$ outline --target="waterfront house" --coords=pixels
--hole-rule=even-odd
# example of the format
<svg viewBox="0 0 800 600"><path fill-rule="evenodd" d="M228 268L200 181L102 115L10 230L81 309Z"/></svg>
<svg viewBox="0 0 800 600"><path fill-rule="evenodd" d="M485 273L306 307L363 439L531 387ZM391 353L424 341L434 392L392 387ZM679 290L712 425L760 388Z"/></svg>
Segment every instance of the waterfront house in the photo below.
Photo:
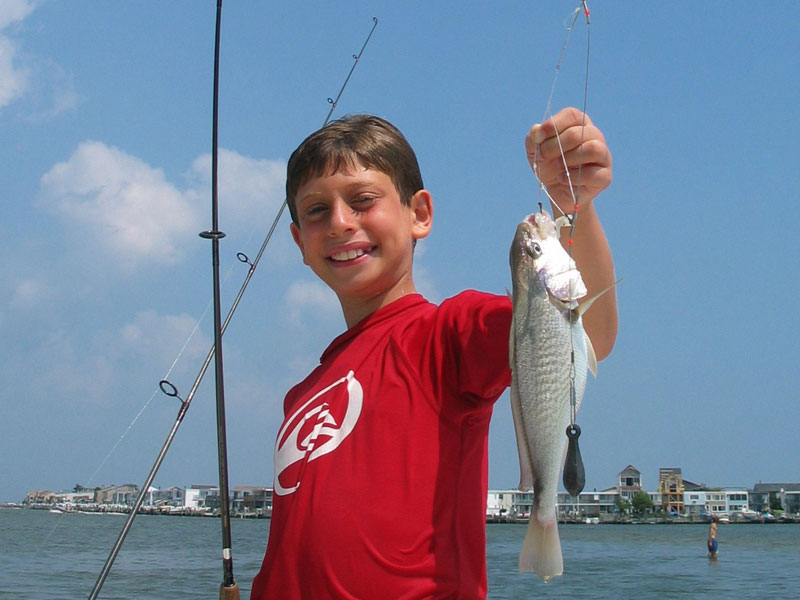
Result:
<svg viewBox="0 0 800 600"><path fill-rule="evenodd" d="M241 514L271 515L273 498L273 489L268 487L258 486L235 486L233 496L233 511Z"/></svg>
<svg viewBox="0 0 800 600"><path fill-rule="evenodd" d="M724 491L718 488L715 489L707 490L706 495L706 511L708 515L715 516L720 516L727 515L726 502L726 495Z"/></svg>
<svg viewBox="0 0 800 600"><path fill-rule="evenodd" d="M488 490L487 500L486 515L487 521L505 521L509 516L513 502L513 496L517 490Z"/></svg>
<svg viewBox="0 0 800 600"><path fill-rule="evenodd" d="M725 509L727 514L730 515L746 512L749 508L749 493L747 489L743 488L725 488Z"/></svg>
<svg viewBox="0 0 800 600"><path fill-rule="evenodd" d="M785 488L783 495L783 499L782 503L785 511L794 514L800 514L800 484L790 484L791 489Z"/></svg>
<svg viewBox="0 0 800 600"><path fill-rule="evenodd" d="M94 501L98 504L105 504L125 506L132 506L137 498L139 489L137 485L128 483L120 486L112 486L97 488L94 492Z"/></svg>
<svg viewBox="0 0 800 600"><path fill-rule="evenodd" d="M172 486L162 490L155 488L148 489L148 495L149 505L160 507L185 507L185 489L176 486Z"/></svg>
<svg viewBox="0 0 800 600"><path fill-rule="evenodd" d="M191 495L196 507L200 509L206 509L210 510L219 509L219 487L216 485L209 485L193 484L190 489L192 490Z"/></svg>
<svg viewBox="0 0 800 600"><path fill-rule="evenodd" d="M768 512L779 503L784 511L795 514L800 513L800 483L759 483L755 484L750 495L750 508L760 512Z"/></svg>
<svg viewBox="0 0 800 600"><path fill-rule="evenodd" d="M184 489L184 506L188 508L196 510L200 509L200 505L199 501L200 497L200 490L193 487L189 487Z"/></svg>
<svg viewBox="0 0 800 600"><path fill-rule="evenodd" d="M631 503L636 492L643 491L641 473L635 467L629 465L618 474L617 490L620 498L621 499Z"/></svg>
<svg viewBox="0 0 800 600"><path fill-rule="evenodd" d="M684 514L692 516L699 516L710 513L707 506L707 490L692 490L684 492Z"/></svg>
<svg viewBox="0 0 800 600"><path fill-rule="evenodd" d="M53 504L56 502L54 493L49 490L32 490L27 493L25 498L22 503L24 506L32 506L38 504Z"/></svg>
<svg viewBox="0 0 800 600"><path fill-rule="evenodd" d="M581 492L576 498L565 492L558 493L558 519L575 520L581 520L585 517L609 517L619 512L618 503L620 496L618 488L610 488L601 491Z"/></svg>
<svg viewBox="0 0 800 600"><path fill-rule="evenodd" d="M658 491L661 495L661 508L666 513L674 513L683 514L684 510L683 495L685 490L681 470L680 468L659 468L659 478Z"/></svg>
<svg viewBox="0 0 800 600"><path fill-rule="evenodd" d="M517 489L507 489L505 490L488 490L486 515L487 521L509 521L520 520L529 518L534 494L530 491L521 491Z"/></svg>
<svg viewBox="0 0 800 600"><path fill-rule="evenodd" d="M79 491L59 492L55 494L55 503L71 506L78 506L92 504L94 501L94 490L89 490L84 488Z"/></svg>

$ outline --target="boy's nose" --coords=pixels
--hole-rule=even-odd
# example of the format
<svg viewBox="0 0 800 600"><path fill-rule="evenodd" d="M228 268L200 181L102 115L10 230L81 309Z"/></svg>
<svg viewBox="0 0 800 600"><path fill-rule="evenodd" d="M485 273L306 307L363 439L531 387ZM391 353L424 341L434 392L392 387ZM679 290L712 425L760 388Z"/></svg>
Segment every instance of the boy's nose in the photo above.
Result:
<svg viewBox="0 0 800 600"><path fill-rule="evenodd" d="M353 211L347 203L342 201L338 201L331 206L330 222L331 234L336 235L345 232L354 228L354 216Z"/></svg>

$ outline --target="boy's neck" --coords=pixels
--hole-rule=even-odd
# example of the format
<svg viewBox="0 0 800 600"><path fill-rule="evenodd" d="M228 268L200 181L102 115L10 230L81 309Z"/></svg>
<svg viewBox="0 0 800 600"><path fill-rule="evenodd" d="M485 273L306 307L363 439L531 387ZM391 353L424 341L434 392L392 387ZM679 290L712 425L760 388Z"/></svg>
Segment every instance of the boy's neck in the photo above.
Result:
<svg viewBox="0 0 800 600"><path fill-rule="evenodd" d="M394 289L387 293L371 298L354 300L340 298L340 300L344 317L348 330L376 311L405 296L417 293L413 281L409 281L404 285Z"/></svg>

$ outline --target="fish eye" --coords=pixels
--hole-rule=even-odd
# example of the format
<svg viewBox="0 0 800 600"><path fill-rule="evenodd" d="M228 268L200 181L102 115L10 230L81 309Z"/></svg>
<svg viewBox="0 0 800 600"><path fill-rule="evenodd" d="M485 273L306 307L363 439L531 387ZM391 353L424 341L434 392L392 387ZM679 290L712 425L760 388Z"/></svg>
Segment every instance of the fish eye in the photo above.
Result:
<svg viewBox="0 0 800 600"><path fill-rule="evenodd" d="M542 249L539 243L529 239L525 247L526 251L531 257L536 258L540 257L542 254Z"/></svg>

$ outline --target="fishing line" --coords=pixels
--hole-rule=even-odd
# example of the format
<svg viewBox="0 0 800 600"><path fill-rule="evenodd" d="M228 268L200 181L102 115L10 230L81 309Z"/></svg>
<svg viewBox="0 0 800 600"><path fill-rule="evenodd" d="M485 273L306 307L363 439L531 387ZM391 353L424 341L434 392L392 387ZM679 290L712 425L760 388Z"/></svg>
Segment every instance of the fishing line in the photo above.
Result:
<svg viewBox="0 0 800 600"><path fill-rule="evenodd" d="M287 207L287 201L285 198L280 206L276 215L254 260L251 263L246 254L240 252L237 256L241 262L251 265L248 273L223 325L223 330L227 328L227 324L235 311L252 275L260 261L284 212ZM327 100L331 107L323 123L323 127L328 124L333 113L368 43L378 23L377 17L372 17L373 25L359 53L353 55L354 61L335 99L329 97Z"/></svg>
<svg viewBox="0 0 800 600"><path fill-rule="evenodd" d="M111 551L90 595L88 600L94 600L99 593L106 579L148 490L164 458L204 376L215 354L216 342L209 351L185 399L181 397L177 388L166 378L159 383L162 392L171 397L177 398L181 403L178 414L153 466L133 505L126 521ZM254 260L250 261L249 257L241 252L237 253L237 260L249 266L246 276L224 320L217 329L219 335L214 338L221 338L232 318L263 254L287 205L285 198ZM323 124L327 125L336 106L378 23L378 19L373 16L373 25L359 53L353 56L354 62L335 100L328 99L331 108ZM225 554L226 547L223 551L223 559L229 559ZM222 0L218 0L218 20L219 18L219 5ZM224 586L220 591L222 597Z"/></svg>
<svg viewBox="0 0 800 600"><path fill-rule="evenodd" d="M571 263L573 259L574 235L579 208L583 169L582 155L586 123L586 113L588 98L589 61L590 53L590 11L586 0L581 0L580 4L576 7L566 28L567 33L558 58L553 82L542 122L553 119L552 110L552 102L568 44L581 12L585 15L587 30L586 55L580 143L578 149L577 187L573 182L558 129L554 126L556 139L573 206L572 213L568 215L554 200L546 188L538 173L539 146L537 144L534 156L534 172L539 182L539 192L547 196L554 211L558 210L568 221L570 229L567 244L567 252ZM564 469L563 480L565 487L572 496L577 496L585 485L585 473L578 443L581 431L576 422L577 403L575 379L576 375L574 337L571 333L570 338L570 362L569 369L570 391L570 422L566 431L568 446ZM577 316L570 306L569 315L570 327ZM572 292L569 301L573 300Z"/></svg>
<svg viewBox="0 0 800 600"><path fill-rule="evenodd" d="M160 388L156 388L148 399L141 408L116 442L111 448L90 477L84 487L89 488L94 481L96 476L133 428L136 423L148 407L158 393ZM174 369L188 346L190 341L197 331L201 322L212 305L211 300L207 305L203 314L197 322L167 372L164 381ZM61 524L63 518L67 516L66 512L59 515L53 526L47 533L40 544L40 551L44 548L49 540ZM5 594L0 597L4 598Z"/></svg>
<svg viewBox="0 0 800 600"><path fill-rule="evenodd" d="M588 7L586 7L586 3L582 1L580 5L576 7L572 14L571 20L566 27L566 36L561 48L555 69L555 74L543 116L542 123L549 119L552 119L552 104L560 73L561 68L568 44L576 24L582 8L586 11L588 25ZM559 132L556 128L556 139L564 167L567 174L570 191L574 199L575 195L573 191ZM552 198L540 178L539 181L539 188L540 192L547 196L553 206L565 216L564 212ZM535 152L534 169L535 174L538 178L538 168L539 148L537 144ZM568 18L565 23L570 20Z"/></svg>
<svg viewBox="0 0 800 600"><path fill-rule="evenodd" d="M571 334L570 371L570 423L566 430L568 441L568 446L563 477L563 483L570 494L575 498L583 490L585 483L585 471L579 447L578 439L582 432L576 422L577 404L575 380L576 373L575 364L574 335ZM570 227L568 243L568 257L572 260L575 226L578 217L580 192L582 183L583 165L582 155L586 123L586 113L588 98L589 61L590 53L590 13L586 0L582 0L580 6L576 8L576 13L582 8L586 19L587 31L586 56L580 144L578 148L578 183L576 192L574 188L563 150L560 141L560 137L557 132L562 160L573 201L573 214L569 217ZM575 310L570 310L570 326L575 318Z"/></svg>
<svg viewBox="0 0 800 600"><path fill-rule="evenodd" d="M89 478L86 487L90 487L99 472L133 428L139 419L144 413L161 389L157 387L132 420ZM163 376L162 381L167 380L179 362L201 325L209 311L213 306L213 298L207 304L202 314L195 322L193 329L189 334L165 375ZM235 265L235 261L232 261L224 277L225 282L229 279ZM240 262L248 262L249 259L242 253L238 253L237 257Z"/></svg>

